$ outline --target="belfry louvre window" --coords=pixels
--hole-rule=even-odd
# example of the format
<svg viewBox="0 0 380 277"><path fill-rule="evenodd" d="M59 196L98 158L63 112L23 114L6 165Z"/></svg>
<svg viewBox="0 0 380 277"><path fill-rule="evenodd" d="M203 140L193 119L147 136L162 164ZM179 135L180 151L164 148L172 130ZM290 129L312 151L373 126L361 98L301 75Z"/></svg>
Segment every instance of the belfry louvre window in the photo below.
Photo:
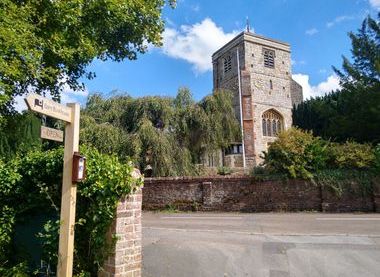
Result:
<svg viewBox="0 0 380 277"><path fill-rule="evenodd" d="M283 119L281 115L277 112L273 110L269 110L265 112L264 112L262 116L262 124L263 136L277 137L278 133L283 130L284 126L283 123Z"/></svg>
<svg viewBox="0 0 380 277"><path fill-rule="evenodd" d="M231 56L227 56L224 60L224 73L225 73L229 72L232 68L232 61Z"/></svg>
<svg viewBox="0 0 380 277"><path fill-rule="evenodd" d="M264 65L265 67L274 68L275 66L274 60L275 56L275 52L272 50L267 49L263 49L264 61Z"/></svg>

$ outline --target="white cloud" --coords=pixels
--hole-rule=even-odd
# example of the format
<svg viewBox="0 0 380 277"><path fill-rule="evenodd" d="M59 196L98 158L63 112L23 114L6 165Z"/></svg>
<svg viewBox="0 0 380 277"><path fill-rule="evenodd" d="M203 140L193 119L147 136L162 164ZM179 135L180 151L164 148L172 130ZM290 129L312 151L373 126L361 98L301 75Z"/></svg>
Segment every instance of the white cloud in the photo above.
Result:
<svg viewBox="0 0 380 277"><path fill-rule="evenodd" d="M184 60L193 65L193 69L198 73L203 73L212 69L211 56L214 52L236 36L239 32L235 31L229 33L225 33L222 28L217 26L210 18L206 18L202 22L191 25L182 25L179 30L172 28L166 28L163 35L163 47L162 49L163 53L171 57Z"/></svg>
<svg viewBox="0 0 380 277"><path fill-rule="evenodd" d="M371 6L376 9L380 10L380 0L369 0Z"/></svg>
<svg viewBox="0 0 380 277"><path fill-rule="evenodd" d="M319 32L318 29L314 28L307 30L305 32L306 35L312 36L318 33Z"/></svg>
<svg viewBox="0 0 380 277"><path fill-rule="evenodd" d="M66 83L61 93L61 103L65 104L68 103L80 102L85 99L88 95L89 93L86 87L82 90L72 90Z"/></svg>
<svg viewBox="0 0 380 277"><path fill-rule="evenodd" d="M78 102L83 99L87 97L89 93L86 87L85 87L81 90L73 90L67 83L67 77L63 77L61 81L59 82L61 87L61 103L65 104L68 103Z"/></svg>
<svg viewBox="0 0 380 277"><path fill-rule="evenodd" d="M304 100L317 97L318 96L322 96L334 90L336 90L340 88L339 82L339 78L335 75L331 75L324 81L315 86L310 85L309 80L309 75L303 74L296 74L292 75L293 79L303 87L303 92Z"/></svg>
<svg viewBox="0 0 380 277"><path fill-rule="evenodd" d="M336 24L338 24L342 22L355 19L355 16L351 16L343 15L344 16L339 16L334 19L334 20L329 22L326 24L327 28L331 28L332 27Z"/></svg>

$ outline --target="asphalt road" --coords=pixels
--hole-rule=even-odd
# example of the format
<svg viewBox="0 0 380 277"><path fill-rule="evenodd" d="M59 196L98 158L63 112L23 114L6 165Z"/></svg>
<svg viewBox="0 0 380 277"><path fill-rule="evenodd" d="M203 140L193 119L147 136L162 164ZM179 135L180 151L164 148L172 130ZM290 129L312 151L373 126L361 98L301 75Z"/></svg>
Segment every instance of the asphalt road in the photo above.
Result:
<svg viewBox="0 0 380 277"><path fill-rule="evenodd" d="M249 214L227 213L143 213L143 277L206 277L257 276L272 277L295 276L358 276L362 277L371 276L380 276L380 214L357 214L283 213Z"/></svg>

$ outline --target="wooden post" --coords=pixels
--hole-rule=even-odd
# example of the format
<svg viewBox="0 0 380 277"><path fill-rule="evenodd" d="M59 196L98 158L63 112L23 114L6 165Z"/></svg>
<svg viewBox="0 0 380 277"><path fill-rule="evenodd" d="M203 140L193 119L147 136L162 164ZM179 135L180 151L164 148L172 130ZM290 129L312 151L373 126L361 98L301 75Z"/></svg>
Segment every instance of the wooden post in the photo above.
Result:
<svg viewBox="0 0 380 277"><path fill-rule="evenodd" d="M73 261L74 239L75 216L77 184L72 183L72 176L73 154L79 150L79 129L80 107L78 103L67 104L67 106L71 107L71 123L67 123L65 129L64 161L63 172L62 192L61 207L60 220L59 249L58 256L57 277L72 277Z"/></svg>

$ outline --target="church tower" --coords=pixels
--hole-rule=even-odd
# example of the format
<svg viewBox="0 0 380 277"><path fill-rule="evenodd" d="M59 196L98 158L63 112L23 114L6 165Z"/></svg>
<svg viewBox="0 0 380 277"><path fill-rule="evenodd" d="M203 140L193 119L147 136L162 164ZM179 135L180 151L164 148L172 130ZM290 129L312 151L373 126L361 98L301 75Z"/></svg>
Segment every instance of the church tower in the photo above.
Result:
<svg viewBox="0 0 380 277"><path fill-rule="evenodd" d="M267 150L268 145L275 140L279 131L289 128L292 124L292 106L300 103L303 99L301 86L292 80L291 63L291 53L289 44L246 31L241 33L213 54L212 58L213 68L213 82L214 90L225 89L233 93L233 101L236 117L241 123L244 135L243 141L232 144L224 153L224 165L232 167L252 167L261 163L260 155Z"/></svg>

